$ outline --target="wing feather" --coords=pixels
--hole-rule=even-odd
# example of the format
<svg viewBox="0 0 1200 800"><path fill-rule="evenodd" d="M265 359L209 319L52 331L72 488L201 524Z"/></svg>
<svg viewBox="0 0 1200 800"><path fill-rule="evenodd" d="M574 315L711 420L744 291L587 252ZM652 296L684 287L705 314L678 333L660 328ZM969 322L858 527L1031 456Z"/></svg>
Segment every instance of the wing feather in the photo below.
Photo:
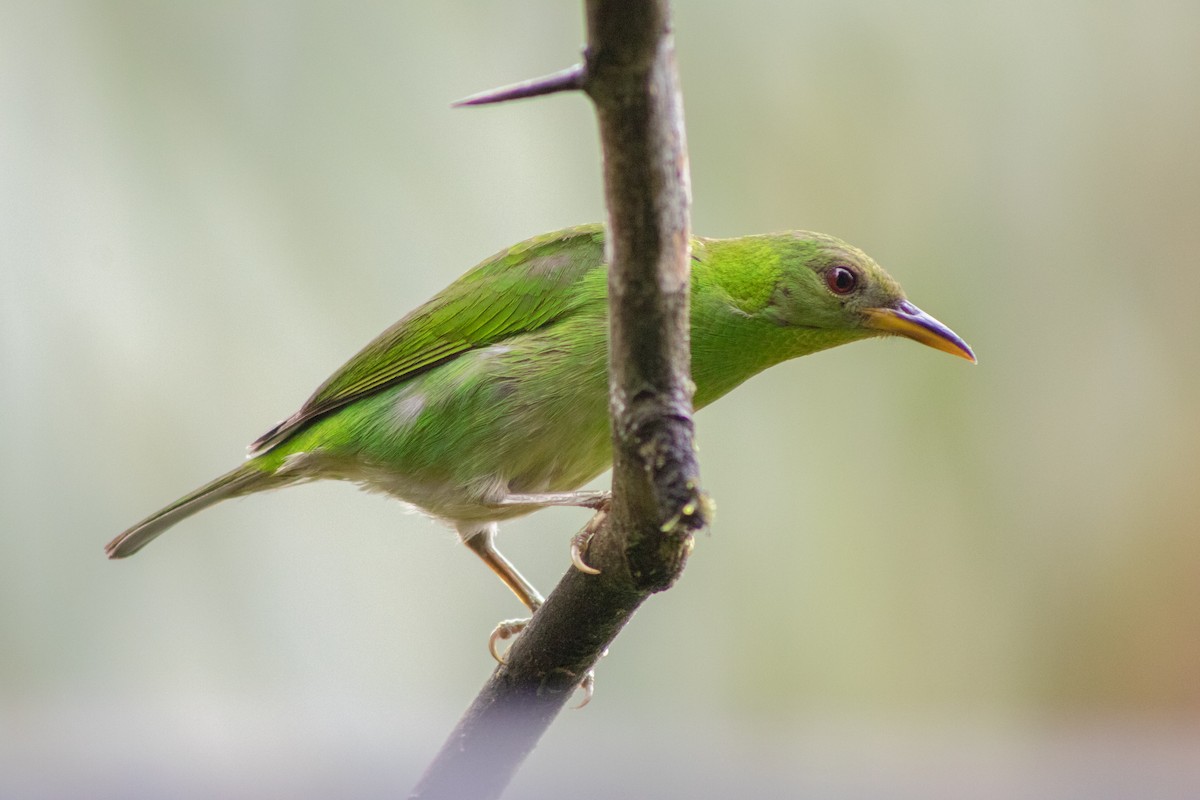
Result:
<svg viewBox="0 0 1200 800"><path fill-rule="evenodd" d="M572 228L533 238L499 253L467 272L434 298L410 313L375 339L324 382L296 413L281 422L249 446L253 456L272 448L315 419L385 387L410 378L470 350L494 344L509 337L536 330L575 311L585 300L571 288L589 273L603 265L603 230L598 224Z"/></svg>

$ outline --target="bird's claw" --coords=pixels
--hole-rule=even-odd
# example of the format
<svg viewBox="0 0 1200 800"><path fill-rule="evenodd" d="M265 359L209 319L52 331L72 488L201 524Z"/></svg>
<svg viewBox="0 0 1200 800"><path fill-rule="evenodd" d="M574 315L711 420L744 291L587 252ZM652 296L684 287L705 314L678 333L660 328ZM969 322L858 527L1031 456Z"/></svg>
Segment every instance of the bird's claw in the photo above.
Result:
<svg viewBox="0 0 1200 800"><path fill-rule="evenodd" d="M499 642L509 640L517 635L526 628L529 622L529 618L507 620L500 622L489 636L488 645L489 652L498 663L505 664L506 660L498 647Z"/></svg>
<svg viewBox="0 0 1200 800"><path fill-rule="evenodd" d="M573 707L577 710L581 709L588 705L594 695L595 679L594 670L588 670L578 687L583 693L583 698L578 704Z"/></svg>
<svg viewBox="0 0 1200 800"><path fill-rule="evenodd" d="M530 620L526 618L506 620L499 623L490 635L488 645L489 651L495 660L501 664L507 664L505 654L500 652L498 646L499 642L508 640L520 634L528 625ZM594 696L595 680L594 669L588 669L577 688L583 692L582 700L573 708L580 709L588 705ZM601 659L608 654L607 648L600 655Z"/></svg>
<svg viewBox="0 0 1200 800"><path fill-rule="evenodd" d="M581 709L587 705L591 700L594 694L595 682L595 674L594 669L588 669L578 687L583 693L583 699L573 708ZM605 658L608 654L608 647L601 652L599 658Z"/></svg>
<svg viewBox="0 0 1200 800"><path fill-rule="evenodd" d="M571 560L576 569L586 574L595 575L600 574L600 570L590 566L583 560L582 551L586 546L591 537L578 534L572 538L571 549Z"/></svg>
<svg viewBox="0 0 1200 800"><path fill-rule="evenodd" d="M598 575L601 571L588 564L584 559L584 554L596 532L607 516L607 510L611 497L611 493L603 493L608 496L603 500L603 505L596 508L596 513L590 521L571 540L571 560L576 569L586 574L593 575Z"/></svg>

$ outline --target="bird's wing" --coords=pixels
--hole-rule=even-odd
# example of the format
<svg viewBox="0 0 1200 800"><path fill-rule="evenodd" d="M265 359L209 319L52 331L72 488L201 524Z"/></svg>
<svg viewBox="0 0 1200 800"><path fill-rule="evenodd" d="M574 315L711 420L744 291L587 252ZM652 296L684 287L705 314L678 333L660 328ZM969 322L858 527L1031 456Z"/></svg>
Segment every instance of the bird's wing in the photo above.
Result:
<svg viewBox="0 0 1200 800"><path fill-rule="evenodd" d="M534 331L575 310L585 300L571 286L603 263L603 231L599 224L572 228L530 239L500 253L467 272L445 290L382 333L329 378L297 412L274 427L250 445L250 454L259 454L275 446L318 417L387 386L409 378L472 349L484 347L514 335Z"/></svg>

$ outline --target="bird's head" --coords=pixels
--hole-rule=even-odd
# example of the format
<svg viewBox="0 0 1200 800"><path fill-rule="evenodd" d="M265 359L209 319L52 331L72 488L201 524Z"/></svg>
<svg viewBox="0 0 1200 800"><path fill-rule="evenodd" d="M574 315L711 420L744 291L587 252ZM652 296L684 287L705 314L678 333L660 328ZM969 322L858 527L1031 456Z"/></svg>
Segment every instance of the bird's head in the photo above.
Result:
<svg viewBox="0 0 1200 800"><path fill-rule="evenodd" d="M908 301L900 285L864 252L834 237L805 231L771 237L777 254L779 273L769 311L779 324L849 334L854 338L884 335L899 335L972 362L976 360L971 348L949 328Z"/></svg>

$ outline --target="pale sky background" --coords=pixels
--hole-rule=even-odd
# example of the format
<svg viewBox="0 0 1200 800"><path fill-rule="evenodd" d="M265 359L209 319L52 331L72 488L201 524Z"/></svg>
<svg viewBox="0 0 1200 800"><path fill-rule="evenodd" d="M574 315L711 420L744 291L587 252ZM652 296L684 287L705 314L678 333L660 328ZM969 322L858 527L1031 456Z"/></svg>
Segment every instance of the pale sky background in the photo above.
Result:
<svg viewBox="0 0 1200 800"><path fill-rule="evenodd" d="M977 367L904 341L868 342L779 366L698 416L703 476L719 511L678 586L645 606L599 667L596 700L584 711L563 714L517 778L510 797L590 797L1187 798L1200 787L1200 313L1200 6L1194 2L786 2L678 2L676 32L688 123L697 233L716 237L801 227L836 234L866 249L980 355ZM450 109L455 98L571 65L584 41L579 3L0 2L0 538L0 797L390 797L406 793L491 670L486 635L521 607L447 530L346 485L319 484L229 503L188 521L129 562L106 562L102 544L133 522L239 462L244 445L299 405L328 374L377 333L481 259L530 235L603 218L596 126L585 98L561 96L488 109ZM554 509L504 526L501 546L545 590L564 572L582 513Z"/></svg>

